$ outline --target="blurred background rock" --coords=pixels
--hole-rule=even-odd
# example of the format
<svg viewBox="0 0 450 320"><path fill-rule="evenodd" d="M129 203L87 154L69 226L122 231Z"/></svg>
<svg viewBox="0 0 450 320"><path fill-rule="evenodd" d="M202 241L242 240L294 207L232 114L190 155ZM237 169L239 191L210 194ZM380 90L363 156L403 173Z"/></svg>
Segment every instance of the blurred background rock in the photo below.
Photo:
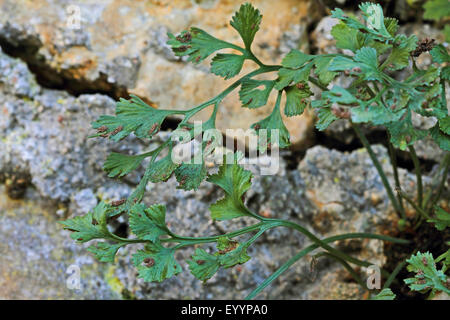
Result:
<svg viewBox="0 0 450 320"><path fill-rule="evenodd" d="M121 180L108 179L102 169L103 162L111 151L134 154L160 143L173 129L170 122L152 143L130 137L118 144L86 137L91 133L90 122L102 114L113 114L117 98L136 94L157 108L188 108L207 100L231 83L209 73L209 60L195 67L173 55L166 44L167 32L177 33L192 26L201 28L221 39L240 44L238 35L228 22L243 1L227 0L0 0L0 299L115 299L128 298L151 299L220 298L241 299L307 243L306 239L287 230L271 230L249 253L253 258L243 266L221 271L204 285L187 272L161 283L147 284L136 278L137 273L130 261L133 248L120 249L116 265L98 263L82 246L75 244L56 222L67 217L84 214L102 200L109 201L126 197L139 180L143 168ZM291 149L283 152L279 174L272 176L256 176L247 198L249 206L262 214L297 221L322 237L345 232L384 232L396 221L381 182L367 155L345 123L338 123L324 133L314 130L314 114L307 113L301 116L285 119L293 144ZM355 13L359 1L260 0L251 2L263 13L262 25L253 45L256 55L266 64L277 64L292 48L311 53L331 52L335 46L329 32L336 21L326 15L336 6ZM359 299L363 295L357 284L350 281L340 266L329 260L321 260L313 278L309 270L309 257L296 264L259 297L275 299ZM205 182L197 192L178 191L173 177L166 184L150 184L145 202L167 204L170 226L179 233L192 236L218 233L232 224L211 223L207 206L222 194ZM399 18L404 32L445 42L441 21L422 20L422 1L380 1L389 15ZM218 116L218 129L247 128L270 112L274 96L267 106L256 110L242 109L236 91L224 101ZM341 247L359 257L382 265L386 260L382 242L365 240L342 243ZM384 133L365 128L388 173L388 179L393 179L384 143ZM419 152L431 173L441 155L434 145L427 143ZM409 158L402 158L400 172L409 193L413 193L415 181ZM81 267L81 290L67 289L68 269L72 264ZM117 232L127 235L126 221L120 219L114 226ZM187 270L185 261L192 252L187 249L178 259ZM248 62L242 72L247 72L255 66ZM205 111L197 119L207 120L209 114Z"/></svg>

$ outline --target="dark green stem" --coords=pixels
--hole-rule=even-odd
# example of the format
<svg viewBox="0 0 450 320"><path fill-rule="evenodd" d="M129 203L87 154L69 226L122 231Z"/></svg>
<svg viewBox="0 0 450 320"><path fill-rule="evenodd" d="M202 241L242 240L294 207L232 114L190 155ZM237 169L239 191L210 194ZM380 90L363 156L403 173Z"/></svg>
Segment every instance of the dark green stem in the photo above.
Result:
<svg viewBox="0 0 450 320"><path fill-rule="evenodd" d="M440 188L437 184L438 181L446 176L444 173L447 169L448 171L448 167L450 164L450 153L447 153L444 157L444 159L440 162L439 167L432 181L431 186L427 191L426 196L425 194L423 206L426 209L433 193L435 187L439 189ZM442 184L442 180L441 181L441 186ZM442 171L442 176L441 174Z"/></svg>
<svg viewBox="0 0 450 320"><path fill-rule="evenodd" d="M389 276L385 283L383 287L383 289L389 288L391 284L395 279L399 272L403 269L407 262L405 261L400 262Z"/></svg>
<svg viewBox="0 0 450 320"><path fill-rule="evenodd" d="M429 218L429 215L420 207L411 199L401 190L399 189L397 189L397 193L411 205L419 214L427 218Z"/></svg>
<svg viewBox="0 0 450 320"><path fill-rule="evenodd" d="M393 169L395 184L396 189L400 189L400 181L398 173L397 159L394 148L388 136L388 148L391 162ZM397 194L397 197L401 211L403 213L405 212L403 204L403 200L399 194ZM406 215L402 214L400 214L400 218Z"/></svg>
<svg viewBox="0 0 450 320"><path fill-rule="evenodd" d="M414 146L410 145L408 148L410 152L412 160L414 165L417 183L417 188L418 206L422 208L423 200L423 189L422 176L419 159L418 159Z"/></svg>
<svg viewBox="0 0 450 320"><path fill-rule="evenodd" d="M445 186L445 182L446 182L449 171L450 163L450 153L447 153L443 160L444 162L444 169L440 184L439 183L438 191L431 203L431 208L438 202L441 195Z"/></svg>
<svg viewBox="0 0 450 320"><path fill-rule="evenodd" d="M368 152L371 159L379 174L383 184L385 188L389 198L391 201L393 206L397 213L401 214L404 219L406 219L406 214L401 208L396 198L393 193L392 189L384 172L381 165L378 160L373 150L372 149L370 144L365 136L362 132L357 124L351 122L352 127L365 148Z"/></svg>
<svg viewBox="0 0 450 320"><path fill-rule="evenodd" d="M320 246L316 244L312 244L307 247L303 249L294 256L292 257L280 267L270 276L267 278L255 289L244 299L248 300L252 299L255 297L283 273L291 267L295 263L299 260L306 255L319 247ZM384 236L380 235L363 233L351 233L349 234L344 234L327 238L322 240L323 242L328 243L341 240L360 238L375 239L390 241L396 243L400 243L405 244L409 242L406 240L398 239Z"/></svg>
<svg viewBox="0 0 450 320"><path fill-rule="evenodd" d="M318 254L321 255L329 257L336 260L337 261L343 265L345 269L349 272L356 282L363 288L367 290L367 286L366 285L362 280L360 276L346 261L334 255L327 252L323 252Z"/></svg>

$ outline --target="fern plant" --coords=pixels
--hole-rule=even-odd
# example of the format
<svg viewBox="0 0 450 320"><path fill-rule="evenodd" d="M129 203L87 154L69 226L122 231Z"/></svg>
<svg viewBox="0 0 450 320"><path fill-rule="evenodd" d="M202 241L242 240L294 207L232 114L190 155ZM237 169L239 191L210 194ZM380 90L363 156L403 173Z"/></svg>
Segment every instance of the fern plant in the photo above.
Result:
<svg viewBox="0 0 450 320"><path fill-rule="evenodd" d="M445 82L450 80L450 56L444 46L420 42L416 37L397 34L398 20L391 18L385 18L380 4L364 3L360 5L363 21L347 15L340 9L334 10L331 15L341 21L331 30L338 49L346 49L350 54L343 53L311 55L294 49L284 57L280 65L266 65L254 55L251 48L262 19L260 12L248 3L242 5L232 18L231 25L242 37L243 47L216 38L203 30L193 27L176 35L168 33L169 43L175 54L197 64L213 54L211 72L225 79L233 78L239 74L246 59L255 62L258 67L253 71L241 77L222 92L206 102L187 110L166 110L152 108L135 95L129 100L122 99L117 103L116 116L102 116L91 125L98 131L91 137L103 137L117 142L131 134L141 139L150 139L155 136L166 118L175 115L183 117L176 131L187 134L186 142L215 127L215 120L222 101L229 93L238 88L242 107L253 109L266 105L271 91L277 92L276 102L269 116L251 126L257 136L265 135L258 145L261 152L277 145L282 148L288 147L290 138L281 116L282 112L289 117L301 115L307 108L315 111L318 118L316 129L324 130L337 119L347 119L368 152L381 178L389 198L400 219L398 228L412 227L427 221L434 224L441 231L449 227L449 213L438 206L450 164L450 124L445 95ZM103 167L110 177L121 177L136 169L146 157L151 159L139 184L128 198L107 203L102 202L92 211L83 216L60 222L72 232L71 237L79 242L101 239L105 240L87 248L101 261L112 263L118 250L126 245L140 245L144 247L135 254L132 260L141 277L146 281L162 281L180 273L183 269L175 257L175 252L189 246L197 246L193 256L187 263L192 274L201 281L207 281L221 268L228 268L247 262L250 258L247 251L268 229L283 227L294 229L309 238L311 244L303 248L249 294L248 299L253 298L297 261L317 248L324 250L318 256L329 256L341 263L362 287L367 287L354 267L368 267L372 263L363 261L335 248L332 244L340 240L358 238L376 239L404 244L409 241L376 234L352 233L321 239L301 225L289 221L261 216L248 208L243 197L251 187L252 174L239 165L237 156L227 157L216 174L208 174L204 161L178 163L173 161L174 139L169 139L153 150L139 155L110 154ZM223 234L198 237L186 237L177 234L166 225L166 206L159 204L145 206L142 201L147 184L167 181L173 174L177 178L179 189L194 190L205 180L223 190L225 196L210 206L211 218L220 221L244 217L254 218L255 224ZM449 291L446 273L449 260L448 251L435 261L429 253L413 255L402 267L409 261L411 271L419 273L416 277L405 280L413 290ZM429 136L446 152L430 190L423 190L421 168L413 144ZM395 177L396 193L392 188L370 144L360 128L360 124L383 126L389 134L388 144ZM413 200L402 191L397 172L395 148L409 151L414 163L417 180L417 195ZM109 219L126 213L133 238L123 238L111 232L107 226ZM202 124L202 132L195 132L191 119L195 114L207 108L212 108L211 118ZM394 297L388 288L401 268L396 268L392 274L383 271L387 279L384 290L377 295L375 299L390 299ZM435 125L429 129L414 128L412 121L414 114L434 119ZM425 51L430 51L434 63L426 69L418 69L414 59ZM346 88L331 84L338 75L350 78L352 83ZM405 201L412 205L416 211L416 217L407 217L404 206ZM277 80L257 80L256 76L267 73L277 74ZM199 153L211 148L212 138L205 138L202 142ZM321 98L312 99L311 85L322 89ZM403 70L409 73L402 81L396 79L395 74ZM201 246L212 243L216 245L215 252L209 252ZM444 268L438 272L434 264L443 262ZM215 53L224 49L232 49L234 53ZM286 96L284 108L280 105L282 95ZM278 135L271 135L267 130L277 130ZM248 240L241 240L243 235L248 235Z"/></svg>

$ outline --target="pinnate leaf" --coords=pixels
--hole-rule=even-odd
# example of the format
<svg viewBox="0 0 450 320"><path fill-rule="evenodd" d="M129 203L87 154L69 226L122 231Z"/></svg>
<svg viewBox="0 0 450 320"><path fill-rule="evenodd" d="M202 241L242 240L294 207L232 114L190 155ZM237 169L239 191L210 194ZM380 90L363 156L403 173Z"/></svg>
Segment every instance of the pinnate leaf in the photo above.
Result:
<svg viewBox="0 0 450 320"><path fill-rule="evenodd" d="M93 245L88 247L87 250L88 251L94 254L99 261L104 262L109 262L113 263L114 261L115 256L119 248L125 245L124 243L117 243L111 244L104 242L100 242L95 246Z"/></svg>
<svg viewBox="0 0 450 320"><path fill-rule="evenodd" d="M165 219L166 209L164 205L155 204L147 208L142 204L135 204L129 211L129 223L131 231L141 240L148 240L152 242L156 242L159 241L160 236L164 235L169 234L169 230L166 225Z"/></svg>
<svg viewBox="0 0 450 320"><path fill-rule="evenodd" d="M122 98L116 103L116 116L104 115L100 116L98 120L92 123L92 127L102 131L92 137L99 136L108 137L114 141L118 141L133 133L140 138L152 138L154 134L156 134L165 118L176 112L169 110L161 110L151 107L135 95L131 95L131 100L126 100Z"/></svg>
<svg viewBox="0 0 450 320"><path fill-rule="evenodd" d="M106 225L107 211L107 206L104 202L100 202L96 207L84 216L78 216L72 219L68 219L64 221L60 221L61 224L64 225L64 229L72 230L71 238L78 241L83 243L95 239L110 238L110 234L108 230Z"/></svg>
<svg viewBox="0 0 450 320"><path fill-rule="evenodd" d="M109 177L121 177L126 175L137 168L143 160L149 155L145 154L139 155L127 155L119 153L112 152L107 158L104 164L104 169L108 174Z"/></svg>
<svg viewBox="0 0 450 320"><path fill-rule="evenodd" d="M142 278L147 282L162 282L162 281L178 274L183 270L174 257L175 250L172 248L166 248L159 244L149 243L144 250L140 250L135 254L133 256L132 260L134 265L138 270L138 278Z"/></svg>
<svg viewBox="0 0 450 320"><path fill-rule="evenodd" d="M252 175L250 171L244 169L236 163L232 164L224 163L219 169L219 173L209 176L208 181L218 186L225 191L225 197L210 206L211 214L212 218L218 220L227 220L242 216L248 215L249 211L245 206L242 198L245 193L251 186L251 181Z"/></svg>

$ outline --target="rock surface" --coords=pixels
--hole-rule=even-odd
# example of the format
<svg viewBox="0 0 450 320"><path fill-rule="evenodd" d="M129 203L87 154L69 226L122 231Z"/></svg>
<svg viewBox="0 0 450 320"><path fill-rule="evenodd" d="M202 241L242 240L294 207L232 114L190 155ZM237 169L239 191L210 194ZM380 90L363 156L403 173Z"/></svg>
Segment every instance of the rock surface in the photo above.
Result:
<svg viewBox="0 0 450 320"><path fill-rule="evenodd" d="M27 200L9 200L4 192L4 187L0 185L0 299L117 299L121 297L121 291L116 291L108 272L109 266L98 262L86 251L87 245L80 246L74 243L61 228L57 221L54 210L42 203L37 192L30 190L27 195ZM79 273L80 287L76 286L77 282L76 278Z"/></svg>
<svg viewBox="0 0 450 320"><path fill-rule="evenodd" d="M46 1L21 2L0 0L0 8L10 15L0 15L0 44L8 50L21 49L27 64L0 51L0 177L0 189L0 299L113 299L126 298L149 299L241 299L310 241L306 237L291 230L278 228L268 232L248 251L252 259L244 265L221 271L204 285L188 272L186 260L190 258L192 247L176 256L184 270L183 274L162 283L143 283L131 262L131 255L138 247L121 248L115 265L96 262L84 246L76 245L56 221L86 213L101 200L110 201L127 197L140 179L142 168L121 180L108 179L101 167L110 151L136 154L152 148L167 138L170 132L163 131L150 143L131 137L117 144L103 139L86 139L92 133L89 123L102 114L112 114L115 100L99 91L113 95L123 92L134 92L163 107L191 105L205 100L225 85L222 80L207 74L207 64L194 67L176 59L164 45L166 31L176 32L194 23L236 44L238 39L229 26L222 24L239 5L229 1L156 1L145 2L123 1L81 2L82 28L76 31L66 27L66 2ZM300 224L321 238L348 232L386 233L397 221L380 179L366 152L362 149L346 152L316 146L308 149L297 167L288 162L294 155L289 151L283 153L278 173L270 176L254 175L252 188L246 195L246 202L252 210L268 217L288 219ZM144 201L149 204L162 203L167 206L167 219L171 229L184 236L201 236L218 234L247 225L253 221L211 222L208 206L222 196L222 191L204 182L196 192L177 189L174 176L167 183L149 184ZM263 299L361 299L363 292L339 264L327 258L320 258L313 272L309 266L316 251L298 262L257 297ZM306 26L318 17L306 13L311 1L261 1L254 2L263 12L265 19L254 49L268 62L277 62L280 55L297 46L305 34ZM382 242L374 240L353 240L337 243L338 247L357 257L382 266L386 261ZM219 126L245 128L264 114L234 113L240 105L234 95L224 106ZM291 135L309 137L312 117L289 119ZM80 266L81 290L72 290L67 287L68 269L72 265ZM406 193L415 197L415 175L401 168L399 172ZM385 147L377 144L374 149L393 184L391 168ZM44 88L42 82L58 88L58 82L69 91L83 94L76 96L64 91ZM121 219L113 226L125 234L125 219ZM38 67L39 84L31 71ZM197 85L198 78L208 85L203 89ZM428 184L431 180L426 176L423 183ZM11 200L22 196L26 200ZM90 94L88 88L98 94Z"/></svg>

